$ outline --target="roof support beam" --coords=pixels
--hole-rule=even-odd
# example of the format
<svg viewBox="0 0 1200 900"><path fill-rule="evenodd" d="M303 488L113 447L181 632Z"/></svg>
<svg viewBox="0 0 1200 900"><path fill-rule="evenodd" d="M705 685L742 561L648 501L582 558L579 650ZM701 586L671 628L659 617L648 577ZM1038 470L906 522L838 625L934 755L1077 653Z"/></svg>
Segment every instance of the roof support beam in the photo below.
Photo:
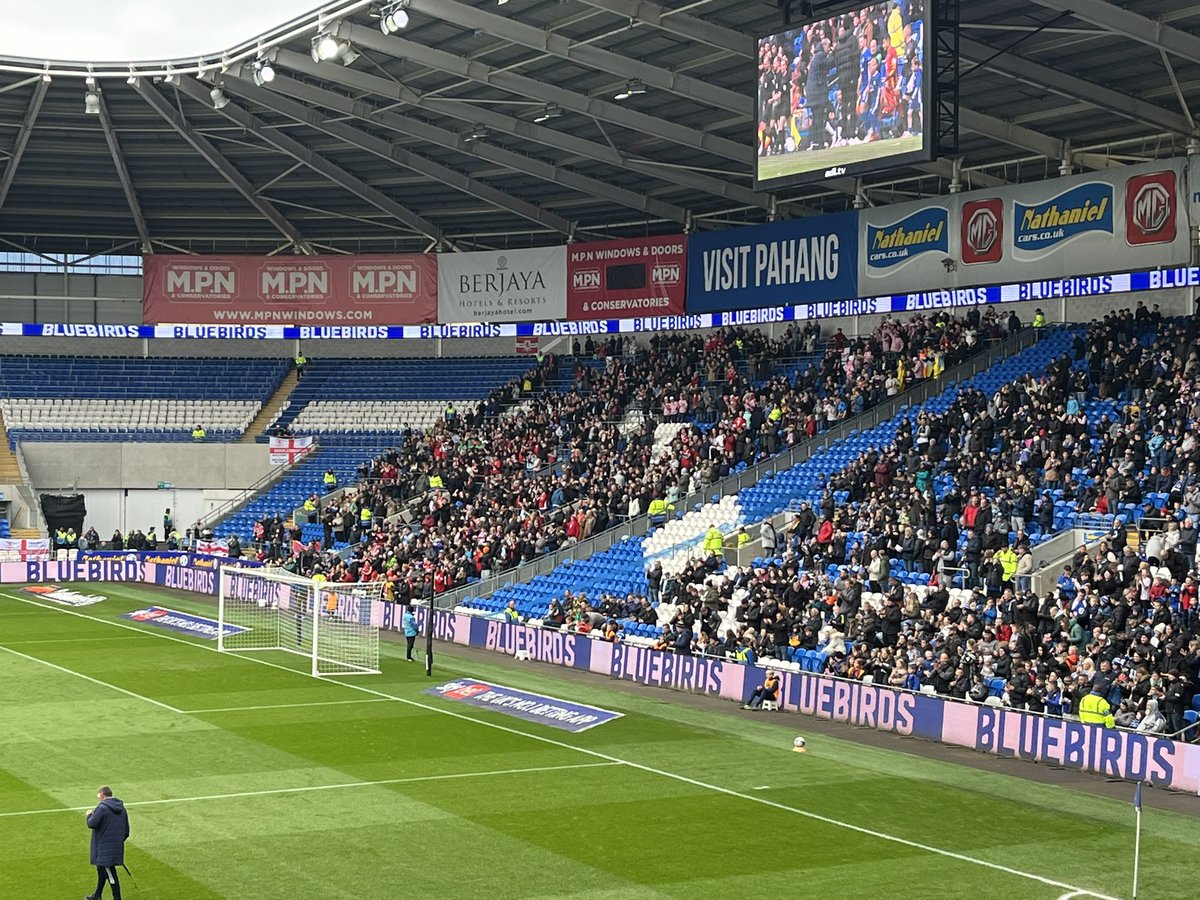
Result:
<svg viewBox="0 0 1200 900"><path fill-rule="evenodd" d="M33 130L33 126L37 119L49 85L47 81L40 78L36 82L32 96L21 125L18 131L10 158L5 165L3 173L0 177L0 207L3 207Z"/></svg>
<svg viewBox="0 0 1200 900"><path fill-rule="evenodd" d="M99 116L104 136L136 228L143 253L153 253L151 240L141 207L107 108L103 92L98 90L99 100Z"/></svg>
<svg viewBox="0 0 1200 900"><path fill-rule="evenodd" d="M1048 159L1078 163L1084 167L1098 170L1121 165L1101 154L1073 151L1069 141L1056 138L1026 127L963 107L960 110L960 124L967 130L1032 152Z"/></svg>
<svg viewBox="0 0 1200 900"><path fill-rule="evenodd" d="M408 59L467 80L495 87L513 94L546 102L632 130L692 149L697 149L737 162L741 172L749 173L752 160L752 147L689 127L682 126L608 101L592 98L509 71L505 71L400 37L383 35L379 30L342 21L337 36L358 46L389 55Z"/></svg>
<svg viewBox="0 0 1200 900"><path fill-rule="evenodd" d="M1103 0L1034 0L1038 5L1062 12L1069 12L1075 17L1106 29L1118 37L1126 37L1194 63L1200 63L1200 37Z"/></svg>
<svg viewBox="0 0 1200 900"><path fill-rule="evenodd" d="M253 186L223 155L209 140L195 131L185 117L154 88L143 79L138 79L134 86L139 95L191 146L255 209L264 217L285 237L307 254L313 254L313 248L296 229L271 202L258 196Z"/></svg>
<svg viewBox="0 0 1200 900"><path fill-rule="evenodd" d="M1185 135L1192 135L1192 129L1184 116L1137 98L1052 68L1029 59L964 36L960 37L960 51L966 59L983 65L986 69L1057 94L1087 103L1097 108L1108 110L1127 119L1152 125L1162 130Z"/></svg>
<svg viewBox="0 0 1200 900"><path fill-rule="evenodd" d="M648 0L579 0L583 5L607 11L626 19L641 22L671 34L749 58L756 54L757 43L754 37L685 13L669 10Z"/></svg>
<svg viewBox="0 0 1200 900"><path fill-rule="evenodd" d="M743 93L712 85L690 76L673 72L593 45L578 43L550 31L530 26L506 16L497 15L481 7L467 6L454 0L410 0L408 9L472 30L481 30L489 34L561 59L624 78L639 78L648 86L673 93L701 104L729 111L747 119L754 117L754 100Z"/></svg>
<svg viewBox="0 0 1200 900"><path fill-rule="evenodd" d="M351 68L314 63L309 55L281 49L274 60L278 67L342 85L353 90L368 92L388 100L402 102L471 124L477 124L518 137L524 140L620 168L629 168L659 181L729 200L741 205L771 209L771 196L754 191L730 179L721 179L698 172L659 165L626 155L607 144L578 138L566 130L561 131L511 116L486 105L477 105L435 96L422 96L401 83Z"/></svg>
<svg viewBox="0 0 1200 900"><path fill-rule="evenodd" d="M348 126L325 121L325 116L302 105L282 98L281 94L363 121L372 123L563 186L571 188L589 196L624 206L652 216L683 224L688 218L688 212L680 207L623 189L555 165L482 141L467 142L464 136L431 124L383 110L334 92L311 86L283 76L277 76L269 92L239 79L234 90L249 99L275 108L284 113L330 135L340 137L378 155L393 158L397 150L389 142ZM573 234L572 224L540 208L513 198L516 203L530 208L541 214L536 220L568 235ZM552 220L560 221L566 230L552 224ZM475 195L490 202L496 202L487 197Z"/></svg>
<svg viewBox="0 0 1200 900"><path fill-rule="evenodd" d="M913 167L952 181L957 177L968 182L969 187L998 188L1008 185L1005 180L978 170L963 170L960 164L949 158L941 158L928 163L918 163Z"/></svg>
<svg viewBox="0 0 1200 900"><path fill-rule="evenodd" d="M323 157L279 129L268 127L257 118L233 103L229 103L219 110L220 114L351 193L404 224L415 232L440 243L447 243L440 228ZM185 76L180 79L180 90L200 103L209 104L209 89L192 78Z"/></svg>
<svg viewBox="0 0 1200 900"><path fill-rule="evenodd" d="M232 71L224 77L229 92L263 106L274 109L294 120L461 191L470 196L508 211L567 236L574 234L574 223L539 206L492 187L459 171L396 146L384 139L340 121L331 121L323 113L282 96L289 95L358 119L392 127L391 120L397 120L397 124L409 122L404 117L376 110L366 104L280 76L272 84L272 90L267 90L239 77L231 79ZM441 133L437 135L415 134L426 139L440 137L448 145L469 154L473 144L464 144L462 136L413 121L413 125Z"/></svg>

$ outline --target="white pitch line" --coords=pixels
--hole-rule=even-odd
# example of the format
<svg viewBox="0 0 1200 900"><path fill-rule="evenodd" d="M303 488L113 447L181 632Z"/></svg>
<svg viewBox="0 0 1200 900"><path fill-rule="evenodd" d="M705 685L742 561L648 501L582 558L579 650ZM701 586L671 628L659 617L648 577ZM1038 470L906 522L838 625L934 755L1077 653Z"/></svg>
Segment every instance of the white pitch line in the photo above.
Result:
<svg viewBox="0 0 1200 900"><path fill-rule="evenodd" d="M140 807L182 803L233 799L367 787L504 776L616 766L620 763L599 762L591 763L521 768L476 772L470 772L330 784L184 797L132 802L126 803L126 807ZM69 812L85 812L93 807L58 807L0 813L0 818L30 816Z"/></svg>
<svg viewBox="0 0 1200 900"><path fill-rule="evenodd" d="M411 706L562 748L715 792L797 815L832 826L944 857L953 859L1062 889L1077 896L1087 896L1103 900L1118 900L1116 898L1032 873L866 828L764 798L638 763L541 735L534 734L505 725L347 682L329 680L342 687L389 699ZM123 623L92 616L75 610L45 605L32 600L5 593L3 595L22 603L104 624L128 629L217 653L216 648L169 635L161 635ZM308 677L307 673L256 657L247 655L240 658L254 663Z"/></svg>
<svg viewBox="0 0 1200 900"><path fill-rule="evenodd" d="M212 708L180 710L186 715L217 713L287 709L310 707L349 705L389 702L389 698L364 698L361 699L312 702L301 703Z"/></svg>
<svg viewBox="0 0 1200 900"><path fill-rule="evenodd" d="M104 637L76 638L35 639L8 641L7 646L19 646L49 644L78 643L94 643L102 641L107 642L118 640L134 640L133 636L108 636Z"/></svg>
<svg viewBox="0 0 1200 900"><path fill-rule="evenodd" d="M75 677L80 678L92 683L118 692L177 714L181 714L182 710L168 704L68 668L21 652L0 644L0 649L23 659L40 664Z"/></svg>

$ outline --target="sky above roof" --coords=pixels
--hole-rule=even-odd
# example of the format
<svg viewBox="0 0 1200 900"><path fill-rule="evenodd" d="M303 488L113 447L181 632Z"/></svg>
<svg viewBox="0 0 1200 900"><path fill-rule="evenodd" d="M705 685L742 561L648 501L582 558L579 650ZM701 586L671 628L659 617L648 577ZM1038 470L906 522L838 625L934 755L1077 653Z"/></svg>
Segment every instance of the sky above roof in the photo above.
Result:
<svg viewBox="0 0 1200 900"><path fill-rule="evenodd" d="M319 7L315 0L121 0L0 0L0 18L5 23L0 33L0 55L64 61L93 62L133 62L187 58L222 51Z"/></svg>

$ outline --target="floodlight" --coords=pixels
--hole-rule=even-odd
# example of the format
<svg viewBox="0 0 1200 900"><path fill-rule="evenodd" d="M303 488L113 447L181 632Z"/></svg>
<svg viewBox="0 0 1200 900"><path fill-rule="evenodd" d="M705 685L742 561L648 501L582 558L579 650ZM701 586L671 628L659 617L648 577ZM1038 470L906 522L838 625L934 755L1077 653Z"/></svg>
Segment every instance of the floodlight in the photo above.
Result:
<svg viewBox="0 0 1200 900"><path fill-rule="evenodd" d="M251 73L254 83L259 86L263 86L272 82L275 78L276 73L273 67L267 59L259 59L252 66Z"/></svg>
<svg viewBox="0 0 1200 900"><path fill-rule="evenodd" d="M646 87L641 80L635 78L628 81L624 89L615 95L615 99L621 101L626 100L633 96L646 93Z"/></svg>
<svg viewBox="0 0 1200 900"><path fill-rule="evenodd" d="M381 31L386 35L406 28L409 23L409 15L406 8L408 4L406 0L399 0L382 6L379 14Z"/></svg>
<svg viewBox="0 0 1200 900"><path fill-rule="evenodd" d="M331 32L322 32L313 38L311 47L312 57L315 62L329 61L335 58L339 52L339 43Z"/></svg>

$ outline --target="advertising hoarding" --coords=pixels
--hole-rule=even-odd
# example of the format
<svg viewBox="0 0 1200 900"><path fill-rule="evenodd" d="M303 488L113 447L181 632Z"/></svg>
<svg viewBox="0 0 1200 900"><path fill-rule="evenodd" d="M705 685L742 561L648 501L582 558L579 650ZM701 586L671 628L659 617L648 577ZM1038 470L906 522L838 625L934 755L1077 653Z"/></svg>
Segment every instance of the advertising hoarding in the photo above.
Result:
<svg viewBox="0 0 1200 900"><path fill-rule="evenodd" d="M568 319L589 320L620 318L632 315L680 315L685 310L686 238L682 235L568 245Z"/></svg>
<svg viewBox="0 0 1200 900"><path fill-rule="evenodd" d="M507 322L563 319L567 312L567 259L566 246L542 248L441 254L438 271L438 321L442 323Z"/></svg>
<svg viewBox="0 0 1200 900"><path fill-rule="evenodd" d="M347 324L412 325L436 321L438 256L426 254L241 257L193 256L149 254L143 257L143 322L243 326L278 324Z"/></svg>

